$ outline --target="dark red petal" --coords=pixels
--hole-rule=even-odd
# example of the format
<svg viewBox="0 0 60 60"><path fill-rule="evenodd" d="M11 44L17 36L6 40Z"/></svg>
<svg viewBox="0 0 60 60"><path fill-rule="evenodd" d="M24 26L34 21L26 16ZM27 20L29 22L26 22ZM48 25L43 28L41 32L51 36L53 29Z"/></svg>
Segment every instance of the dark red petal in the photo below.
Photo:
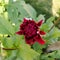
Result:
<svg viewBox="0 0 60 60"><path fill-rule="evenodd" d="M37 41L39 44L43 44L41 45L45 44L45 42L40 36L40 39L39 37Z"/></svg>
<svg viewBox="0 0 60 60"><path fill-rule="evenodd" d="M43 21L44 20L40 20L37 25L40 26L42 25Z"/></svg>
<svg viewBox="0 0 60 60"><path fill-rule="evenodd" d="M45 43L45 41L40 39L36 41L38 42L38 43L42 45L46 44Z"/></svg>
<svg viewBox="0 0 60 60"><path fill-rule="evenodd" d="M40 31L41 36L42 35L43 35L47 34L43 31Z"/></svg>
<svg viewBox="0 0 60 60"><path fill-rule="evenodd" d="M26 18L22 19L25 21L23 22L27 22L27 19Z"/></svg>
<svg viewBox="0 0 60 60"><path fill-rule="evenodd" d="M35 39L37 43L38 41L38 43L43 45L44 43L45 45L45 41L40 37L42 36L36 36Z"/></svg>
<svg viewBox="0 0 60 60"><path fill-rule="evenodd" d="M22 31L18 31L17 33L16 31L16 34L21 35L24 33Z"/></svg>
<svg viewBox="0 0 60 60"><path fill-rule="evenodd" d="M32 45L36 42L32 39L34 38L27 39L25 36L25 40L27 44Z"/></svg>
<svg viewBox="0 0 60 60"><path fill-rule="evenodd" d="M34 44L35 43L31 40L26 40L26 43L30 45Z"/></svg>

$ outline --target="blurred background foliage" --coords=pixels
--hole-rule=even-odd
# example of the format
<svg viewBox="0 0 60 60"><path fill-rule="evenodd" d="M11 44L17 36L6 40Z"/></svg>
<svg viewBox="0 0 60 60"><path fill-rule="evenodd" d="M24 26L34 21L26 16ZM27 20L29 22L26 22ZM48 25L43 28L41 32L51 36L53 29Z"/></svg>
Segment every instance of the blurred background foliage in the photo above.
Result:
<svg viewBox="0 0 60 60"><path fill-rule="evenodd" d="M49 18L52 14L52 0L25 0L27 4L28 3L31 4L36 10L39 16L39 14L43 14L47 17L45 18Z"/></svg>
<svg viewBox="0 0 60 60"><path fill-rule="evenodd" d="M39 16L39 14L44 14L46 18L48 18L53 15L56 16L60 16L56 13L59 11L60 5L60 0L25 0L27 4L28 3L31 4L36 10Z"/></svg>

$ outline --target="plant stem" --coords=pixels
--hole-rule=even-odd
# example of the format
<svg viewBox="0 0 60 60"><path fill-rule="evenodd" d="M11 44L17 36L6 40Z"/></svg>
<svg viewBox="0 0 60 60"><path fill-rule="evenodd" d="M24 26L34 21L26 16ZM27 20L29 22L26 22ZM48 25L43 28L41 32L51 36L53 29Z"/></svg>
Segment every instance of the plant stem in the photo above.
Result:
<svg viewBox="0 0 60 60"><path fill-rule="evenodd" d="M4 50L16 50L18 48L6 48L2 47L2 43L0 41L0 47L1 51Z"/></svg>
<svg viewBox="0 0 60 60"><path fill-rule="evenodd" d="M54 26L58 24L60 20L60 16L54 23L54 24L50 29L48 32L50 32L54 27Z"/></svg>
<svg viewBox="0 0 60 60"><path fill-rule="evenodd" d="M16 50L16 48L1 48L4 50Z"/></svg>
<svg viewBox="0 0 60 60"><path fill-rule="evenodd" d="M18 48L4 48L0 47L1 49L6 50L16 50Z"/></svg>

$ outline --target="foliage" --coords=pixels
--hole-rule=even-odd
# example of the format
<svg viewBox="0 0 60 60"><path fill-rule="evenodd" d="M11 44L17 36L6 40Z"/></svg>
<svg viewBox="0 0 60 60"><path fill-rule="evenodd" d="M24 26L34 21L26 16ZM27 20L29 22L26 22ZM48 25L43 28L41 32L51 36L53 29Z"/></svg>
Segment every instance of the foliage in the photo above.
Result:
<svg viewBox="0 0 60 60"><path fill-rule="evenodd" d="M60 7L57 13L59 16L60 18ZM57 26L60 30L60 21Z"/></svg>
<svg viewBox="0 0 60 60"><path fill-rule="evenodd" d="M35 0L25 0L25 1L33 6L37 12L37 15L42 14L44 14L46 19L47 18L49 18L52 14L53 16L52 9L52 4L53 6L52 0L37 0L39 1Z"/></svg>
<svg viewBox="0 0 60 60"><path fill-rule="evenodd" d="M60 36L60 30L56 27L54 26L52 29L50 28L54 25L53 21L55 20L55 17L51 17L45 21L45 19L44 15L40 14L37 18L37 13L33 7L29 4L26 4L24 0L16 0L18 1L12 0L0 0L0 42L2 43L3 47L2 48L3 52L0 53L4 53L1 55L4 57L3 60L54 60L56 57L56 59L60 59L60 53L59 55L60 51L55 52L57 51L55 51L51 53L48 53L48 54L43 51L43 49L46 49L48 45L54 42L58 41L58 39ZM17 32L19 28L20 23L21 24L24 17L30 18L29 17L37 21L43 19L44 20L44 24L40 27L40 29L45 31L46 33L46 35L42 37L45 39L46 43L45 45L40 45L37 43L36 42L33 46L29 46L29 45L25 43L24 36L19 36L15 34L16 30ZM50 31L49 32L50 29L52 30Z"/></svg>

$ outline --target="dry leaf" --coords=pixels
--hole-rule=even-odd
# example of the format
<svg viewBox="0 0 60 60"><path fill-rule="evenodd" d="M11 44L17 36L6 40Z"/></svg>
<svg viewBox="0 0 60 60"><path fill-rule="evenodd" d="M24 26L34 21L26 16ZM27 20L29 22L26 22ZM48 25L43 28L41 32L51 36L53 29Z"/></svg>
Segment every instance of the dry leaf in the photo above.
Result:
<svg viewBox="0 0 60 60"><path fill-rule="evenodd" d="M60 41L58 41L48 46L47 51L48 52L56 50L60 50Z"/></svg>

